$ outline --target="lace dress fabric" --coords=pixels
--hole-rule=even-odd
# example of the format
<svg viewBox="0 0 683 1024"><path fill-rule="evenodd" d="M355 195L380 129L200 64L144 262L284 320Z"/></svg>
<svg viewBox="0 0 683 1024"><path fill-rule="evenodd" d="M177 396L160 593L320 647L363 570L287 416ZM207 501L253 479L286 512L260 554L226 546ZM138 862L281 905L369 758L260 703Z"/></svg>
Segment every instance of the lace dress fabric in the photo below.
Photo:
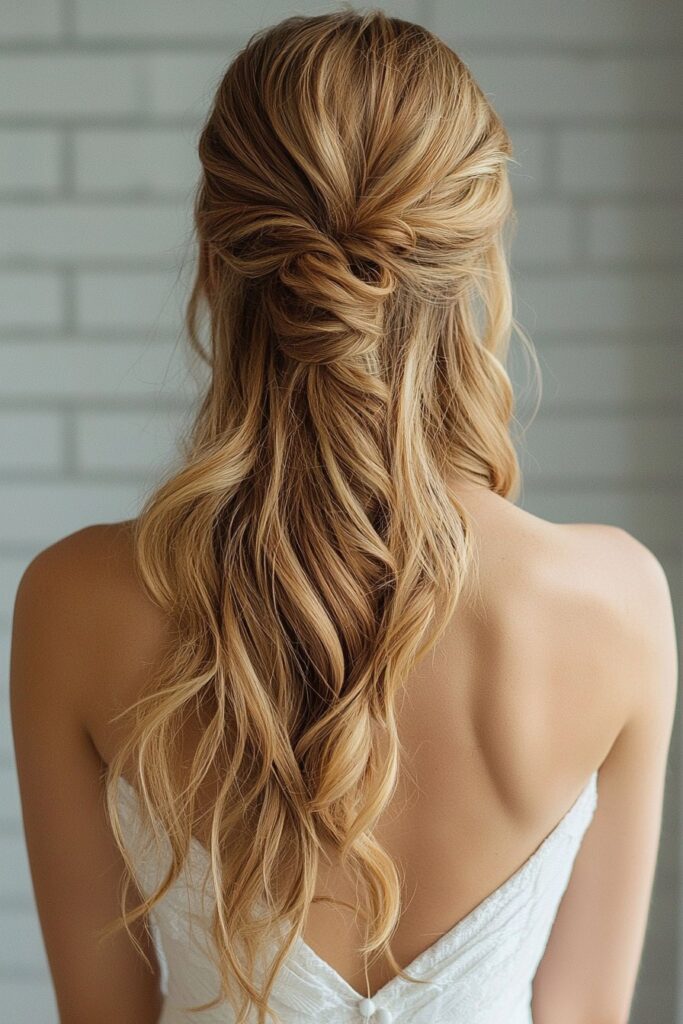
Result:
<svg viewBox="0 0 683 1024"><path fill-rule="evenodd" d="M355 990L302 940L298 941L279 974L269 1003L283 1024L435 1024L533 1024L531 1010L532 983L583 838L597 806L597 775L595 770L572 806L526 861L510 877L407 967L408 973L426 982L419 985L396 976L368 1000ZM209 853L195 839L183 873L152 912L152 926L163 974L162 982L166 996L160 1024L233 1024L236 1015L228 1003L200 1013L189 1013L188 1007L212 1000L219 990L217 973L210 954L209 924L212 906L205 886ZM123 778L119 785L120 815L141 891L149 892L163 876L163 856L154 856L139 813L136 792Z"/></svg>

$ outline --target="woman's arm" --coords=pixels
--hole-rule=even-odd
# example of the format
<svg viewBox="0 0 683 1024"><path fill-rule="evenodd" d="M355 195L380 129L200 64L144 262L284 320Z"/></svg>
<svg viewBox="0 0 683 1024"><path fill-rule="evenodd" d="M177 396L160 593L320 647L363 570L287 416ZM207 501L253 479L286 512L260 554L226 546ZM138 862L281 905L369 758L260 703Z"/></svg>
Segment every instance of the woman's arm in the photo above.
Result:
<svg viewBox="0 0 683 1024"><path fill-rule="evenodd" d="M606 667L625 703L625 721L599 772L597 811L581 846L544 955L533 983L533 1024L627 1024L643 948L659 843L668 753L677 693L677 652L670 592L662 567L649 550L628 535L621 535L619 552L621 577L626 568L629 584L617 597L608 617L610 637L614 636L611 661ZM618 609L619 629L614 631L614 608Z"/></svg>
<svg viewBox="0 0 683 1024"><path fill-rule="evenodd" d="M156 955L143 926L133 929L153 968L149 970L124 930L98 944L96 932L118 914L122 861L106 817L103 795L103 764L82 721L83 695L98 687L98 660L102 672L101 604L92 600L99 583L78 561L78 547L73 535L41 552L25 570L15 599L10 674L12 720L25 832L36 900L62 1024L155 1024L162 1004Z"/></svg>

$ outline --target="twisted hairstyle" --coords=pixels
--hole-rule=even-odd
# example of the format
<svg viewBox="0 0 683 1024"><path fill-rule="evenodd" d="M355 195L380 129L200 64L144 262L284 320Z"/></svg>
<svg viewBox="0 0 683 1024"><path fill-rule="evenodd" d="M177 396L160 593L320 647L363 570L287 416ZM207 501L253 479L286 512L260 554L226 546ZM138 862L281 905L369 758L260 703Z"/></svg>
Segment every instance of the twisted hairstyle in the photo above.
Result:
<svg viewBox="0 0 683 1024"><path fill-rule="evenodd" d="M331 14L289 18L252 36L223 75L198 141L202 171L193 206L199 257L185 316L189 343L210 369L208 385L183 446L183 460L152 492L135 522L136 564L147 592L173 625L173 640L139 701L130 710L126 740L108 770L107 806L125 862L127 887L133 872L117 813L117 778L131 771L146 819L168 839L172 862L162 884L120 919L127 927L154 907L183 870L197 822L199 787L213 785L206 846L215 905L212 932L223 997L239 1003L240 1023L253 1005L264 1023L275 976L303 929L321 855L331 849L355 881L366 924L365 956L383 956L402 974L389 944L402 908L399 874L372 830L395 789L401 751L395 711L397 688L442 634L475 568L471 528L452 487L455 476L468 477L507 497L517 490L519 470L509 432L514 396L503 362L513 325L505 231L513 216L507 169L512 147L505 128L461 58L426 29L376 10L360 14L345 7ZM193 716L201 723L200 739L188 763L180 765L178 735ZM257 985L255 968L273 934L281 937L268 971Z"/></svg>

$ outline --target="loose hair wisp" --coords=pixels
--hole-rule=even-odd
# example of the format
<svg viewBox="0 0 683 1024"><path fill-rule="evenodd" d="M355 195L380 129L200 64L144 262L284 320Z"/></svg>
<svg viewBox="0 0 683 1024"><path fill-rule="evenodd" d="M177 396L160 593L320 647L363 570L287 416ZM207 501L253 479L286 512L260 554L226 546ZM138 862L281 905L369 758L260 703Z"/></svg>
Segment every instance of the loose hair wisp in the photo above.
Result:
<svg viewBox="0 0 683 1024"><path fill-rule="evenodd" d="M222 991L244 1022L252 1005L264 1024L276 973L303 930L321 856L336 855L355 881L366 923L366 956L385 956L400 974L389 944L401 909L400 875L372 830L395 790L401 750L395 711L397 690L415 664L441 637L475 565L468 519L448 484L458 475L476 479L505 497L518 487L518 464L509 433L514 396L503 362L513 325L505 230L513 212L506 164L512 159L509 135L466 66L446 44L418 25L374 11L363 14L345 9L316 17L292 17L253 36L225 71L198 141L202 172L193 204L199 259L185 318L190 343L208 365L211 378L184 446L183 459L147 499L136 522L136 561L146 591L168 616L173 640L130 717L126 740L108 770L107 805L126 866L126 887L134 874L117 811L117 777L128 772L150 825L169 842L170 866L162 884L120 919L127 926L150 912L182 872L198 821L204 823L214 907L212 934ZM197 744L186 758L178 740L189 720L200 725ZM255 970L274 934L282 938L260 983ZM202 812L199 796L209 788L212 800Z"/></svg>

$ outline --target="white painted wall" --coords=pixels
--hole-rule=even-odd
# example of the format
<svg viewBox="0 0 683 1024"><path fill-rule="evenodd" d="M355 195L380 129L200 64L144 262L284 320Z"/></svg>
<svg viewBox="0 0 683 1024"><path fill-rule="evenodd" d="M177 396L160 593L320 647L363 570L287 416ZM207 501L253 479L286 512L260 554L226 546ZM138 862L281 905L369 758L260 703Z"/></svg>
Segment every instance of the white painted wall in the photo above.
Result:
<svg viewBox="0 0 683 1024"><path fill-rule="evenodd" d="M3 651L0 726L0 1019L7 1023L52 1024L57 1021L25 861L8 720L6 658L14 590L25 564L41 547L85 524L131 517L172 444L173 431L191 395L183 364L180 316L189 276L189 199L197 171L195 134L223 68L251 30L291 13L320 12L326 4L224 0L4 0L0 22L0 630ZM552 519L618 522L653 549L667 569L678 612L681 606L681 376L680 312L675 301L681 283L680 164L682 126L676 90L681 10L672 1L586 0L405 0L385 8L435 29L463 56L509 125L521 166L513 173L520 223L513 255L518 317L535 340L545 375L542 409L524 442L525 506ZM672 1024L678 971L680 743L674 739L661 853L644 961L633 1016L633 1024Z"/></svg>

